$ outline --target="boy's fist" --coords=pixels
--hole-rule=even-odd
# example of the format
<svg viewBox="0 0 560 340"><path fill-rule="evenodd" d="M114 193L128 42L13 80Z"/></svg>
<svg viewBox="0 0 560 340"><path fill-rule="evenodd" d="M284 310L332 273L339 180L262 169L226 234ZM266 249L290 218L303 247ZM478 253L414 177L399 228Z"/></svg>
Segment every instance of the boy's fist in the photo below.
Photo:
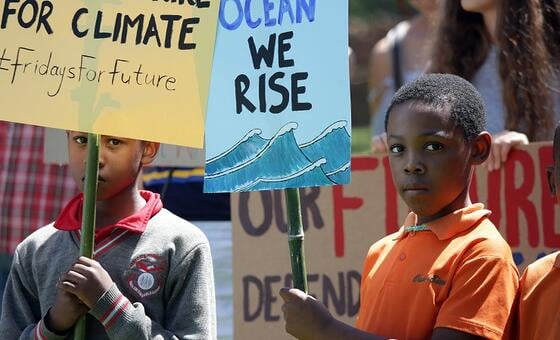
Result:
<svg viewBox="0 0 560 340"><path fill-rule="evenodd" d="M58 289L54 304L49 310L46 316L45 321L47 328L51 331L58 334L62 334L69 330L80 318L88 312L88 308L75 296L67 292L61 288L60 281L57 285Z"/></svg>
<svg viewBox="0 0 560 340"><path fill-rule="evenodd" d="M326 330L333 319L327 308L313 297L297 289L281 288L280 295L284 301L282 309L284 315L286 332L300 339L322 339L322 333Z"/></svg>
<svg viewBox="0 0 560 340"><path fill-rule="evenodd" d="M84 257L80 257L74 265L72 265L68 272L62 276L61 285L63 289L79 298L90 310L106 291L112 286L113 282L106 270L95 260Z"/></svg>

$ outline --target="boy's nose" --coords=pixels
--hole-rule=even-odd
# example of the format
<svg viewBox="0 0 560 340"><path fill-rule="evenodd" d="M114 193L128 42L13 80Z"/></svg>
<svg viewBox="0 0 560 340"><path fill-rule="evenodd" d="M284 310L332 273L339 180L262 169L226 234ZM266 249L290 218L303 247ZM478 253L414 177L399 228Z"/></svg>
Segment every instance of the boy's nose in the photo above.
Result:
<svg viewBox="0 0 560 340"><path fill-rule="evenodd" d="M417 160L413 158L408 160L407 164L405 165L404 172L407 174L423 174L425 171L425 167Z"/></svg>
<svg viewBox="0 0 560 340"><path fill-rule="evenodd" d="M99 163L99 168L102 168L104 165L106 161L106 153L103 147L100 147L99 150L99 157L98 155Z"/></svg>
<svg viewBox="0 0 560 340"><path fill-rule="evenodd" d="M424 171L423 167L419 166L410 166L405 168L405 173L410 174L423 174L424 172Z"/></svg>

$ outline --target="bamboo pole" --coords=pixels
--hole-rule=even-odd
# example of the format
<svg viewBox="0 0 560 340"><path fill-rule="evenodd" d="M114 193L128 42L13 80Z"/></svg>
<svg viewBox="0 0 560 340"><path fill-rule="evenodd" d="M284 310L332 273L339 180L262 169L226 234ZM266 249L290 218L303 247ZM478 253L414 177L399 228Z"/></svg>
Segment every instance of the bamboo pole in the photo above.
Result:
<svg viewBox="0 0 560 340"><path fill-rule="evenodd" d="M87 157L86 170L84 184L84 198L81 230L80 247L80 256L84 256L90 258L93 256L95 227L95 211L97 192L99 160L99 135L88 133ZM78 322L75 327L74 338L77 340L86 340L86 318L84 315Z"/></svg>
<svg viewBox="0 0 560 340"><path fill-rule="evenodd" d="M294 287L307 293L308 290L307 283L304 249L304 234L301 213L301 208L299 190L298 188L289 188L285 190L286 203L288 218L288 239L290 254L293 282Z"/></svg>

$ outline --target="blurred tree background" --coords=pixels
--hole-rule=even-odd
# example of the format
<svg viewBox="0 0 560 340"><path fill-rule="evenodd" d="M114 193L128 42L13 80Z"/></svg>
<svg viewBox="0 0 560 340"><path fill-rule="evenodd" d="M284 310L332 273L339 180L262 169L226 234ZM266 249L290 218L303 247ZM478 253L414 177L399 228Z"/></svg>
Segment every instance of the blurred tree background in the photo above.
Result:
<svg viewBox="0 0 560 340"><path fill-rule="evenodd" d="M367 101L367 84L370 65L368 63L371 50L376 42L383 37L390 28L400 21L414 15L414 10L403 0L349 0L349 45L354 51L356 63L356 69L351 81L352 139L352 153L359 153L369 152L370 133L369 126L370 116Z"/></svg>

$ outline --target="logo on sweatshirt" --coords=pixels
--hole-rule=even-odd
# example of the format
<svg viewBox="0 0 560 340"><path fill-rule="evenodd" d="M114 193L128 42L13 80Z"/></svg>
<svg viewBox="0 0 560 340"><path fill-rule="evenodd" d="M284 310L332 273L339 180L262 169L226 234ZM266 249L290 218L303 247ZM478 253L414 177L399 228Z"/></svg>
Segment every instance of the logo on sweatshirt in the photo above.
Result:
<svg viewBox="0 0 560 340"><path fill-rule="evenodd" d="M414 284L415 283L420 283L427 282L436 284L441 286L445 285L446 281L441 278L437 275L430 275L424 276L420 274L417 274L413 279Z"/></svg>
<svg viewBox="0 0 560 340"><path fill-rule="evenodd" d="M126 272L125 276L128 284L133 291L141 298L149 297L159 292L163 287L164 277L167 271L167 263L160 255L152 254L146 254L137 257L132 260Z"/></svg>

